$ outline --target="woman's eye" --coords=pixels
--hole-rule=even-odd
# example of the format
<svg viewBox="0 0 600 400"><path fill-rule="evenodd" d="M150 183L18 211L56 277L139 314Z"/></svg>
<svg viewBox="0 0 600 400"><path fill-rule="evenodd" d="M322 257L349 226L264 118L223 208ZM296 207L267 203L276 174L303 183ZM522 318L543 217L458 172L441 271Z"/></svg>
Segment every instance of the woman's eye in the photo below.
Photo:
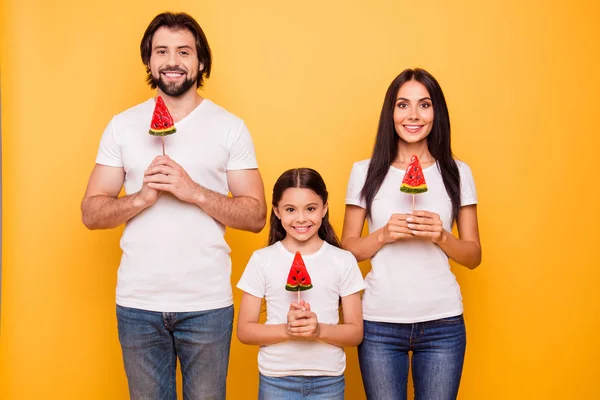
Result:
<svg viewBox="0 0 600 400"><path fill-rule="evenodd" d="M423 108L427 108L431 107L431 104L429 103L422 103L421 106Z"/></svg>
<svg viewBox="0 0 600 400"><path fill-rule="evenodd" d="M409 106L405 103L400 103L396 106L399 108L404 109L408 107Z"/></svg>

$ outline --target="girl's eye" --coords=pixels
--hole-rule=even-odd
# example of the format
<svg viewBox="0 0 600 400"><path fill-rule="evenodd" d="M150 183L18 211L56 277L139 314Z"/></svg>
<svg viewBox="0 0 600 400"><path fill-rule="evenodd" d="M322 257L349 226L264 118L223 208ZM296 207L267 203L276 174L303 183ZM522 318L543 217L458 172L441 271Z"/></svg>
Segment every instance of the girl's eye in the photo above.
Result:
<svg viewBox="0 0 600 400"><path fill-rule="evenodd" d="M312 212L313 211L317 210L315 209L317 208L310 206L312 207L308 207L307 210Z"/></svg>
<svg viewBox="0 0 600 400"><path fill-rule="evenodd" d="M289 207L285 209L285 211L290 213L294 211L294 209L290 207Z"/></svg>
<svg viewBox="0 0 600 400"><path fill-rule="evenodd" d="M429 103L422 103L421 106L423 108L427 108L431 107L431 104Z"/></svg>

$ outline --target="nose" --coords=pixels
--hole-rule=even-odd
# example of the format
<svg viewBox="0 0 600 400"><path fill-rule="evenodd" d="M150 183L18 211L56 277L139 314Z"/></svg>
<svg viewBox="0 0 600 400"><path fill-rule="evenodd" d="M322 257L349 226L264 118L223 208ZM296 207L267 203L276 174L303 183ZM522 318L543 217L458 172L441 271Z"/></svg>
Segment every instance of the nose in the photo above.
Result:
<svg viewBox="0 0 600 400"><path fill-rule="evenodd" d="M169 55L167 62L168 65L171 66L177 66L179 65L179 61L177 52L170 52Z"/></svg>
<svg viewBox="0 0 600 400"><path fill-rule="evenodd" d="M411 120L419 120L418 111L416 107L410 107L408 117Z"/></svg>
<svg viewBox="0 0 600 400"><path fill-rule="evenodd" d="M306 220L305 215L303 211L299 211L297 215L297 222L305 222Z"/></svg>

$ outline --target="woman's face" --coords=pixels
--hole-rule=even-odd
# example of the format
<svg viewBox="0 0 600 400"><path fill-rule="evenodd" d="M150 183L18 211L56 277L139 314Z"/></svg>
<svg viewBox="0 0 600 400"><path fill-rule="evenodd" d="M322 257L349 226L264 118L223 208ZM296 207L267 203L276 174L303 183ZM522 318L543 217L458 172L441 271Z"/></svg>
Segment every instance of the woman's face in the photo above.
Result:
<svg viewBox="0 0 600 400"><path fill-rule="evenodd" d="M403 84L398 91L393 115L395 128L397 133L401 140L407 143L417 143L425 139L431 131L433 124L434 116L434 112L431 99L429 93L423 84L415 80L411 80Z"/></svg>

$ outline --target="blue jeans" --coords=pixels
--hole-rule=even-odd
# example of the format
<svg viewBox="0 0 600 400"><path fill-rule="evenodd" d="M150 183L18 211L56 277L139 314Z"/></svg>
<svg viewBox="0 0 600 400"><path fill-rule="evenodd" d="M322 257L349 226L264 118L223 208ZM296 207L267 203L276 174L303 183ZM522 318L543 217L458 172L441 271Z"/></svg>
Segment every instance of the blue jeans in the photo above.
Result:
<svg viewBox="0 0 600 400"><path fill-rule="evenodd" d="M260 374L259 395L259 400L304 400L308 399L321 400L343 400L345 386L344 375L336 376L298 376L270 377Z"/></svg>
<svg viewBox="0 0 600 400"><path fill-rule="evenodd" d="M373 400L407 400L407 383L409 367L409 351L412 351L412 373L416 400L453 400L457 397L462 370L466 345L466 334L463 315L419 323L405 324L364 321L364 339L358 348L359 362L367 398Z"/></svg>
<svg viewBox="0 0 600 400"><path fill-rule="evenodd" d="M201 399L224 400L226 393L226 383L233 319L233 306L209 311L164 313L117 306L117 317L119 338L122 349L125 369L128 380L130 399L135 400L176 400L176 360L179 358L181 368L184 399L189 400Z"/></svg>

